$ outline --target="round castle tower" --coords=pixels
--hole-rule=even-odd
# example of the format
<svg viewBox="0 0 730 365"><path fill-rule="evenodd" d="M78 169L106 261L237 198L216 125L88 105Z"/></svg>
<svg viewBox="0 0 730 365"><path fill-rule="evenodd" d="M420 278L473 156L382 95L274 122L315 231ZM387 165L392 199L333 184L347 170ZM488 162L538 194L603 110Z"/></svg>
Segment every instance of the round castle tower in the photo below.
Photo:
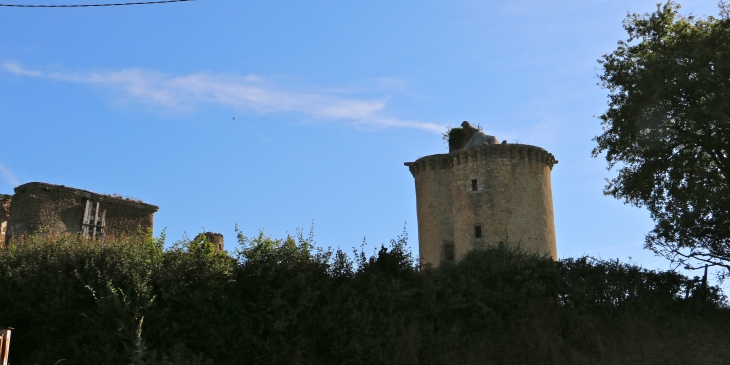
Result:
<svg viewBox="0 0 730 365"><path fill-rule="evenodd" d="M463 141L449 141L451 153L426 156L406 164L414 177L416 189L419 244L419 254L422 263L429 263L436 266L445 261L454 261L473 248L504 242L557 258L550 173L557 161L552 154L539 147L529 145L500 143L495 137L486 135L464 122L459 132Z"/></svg>

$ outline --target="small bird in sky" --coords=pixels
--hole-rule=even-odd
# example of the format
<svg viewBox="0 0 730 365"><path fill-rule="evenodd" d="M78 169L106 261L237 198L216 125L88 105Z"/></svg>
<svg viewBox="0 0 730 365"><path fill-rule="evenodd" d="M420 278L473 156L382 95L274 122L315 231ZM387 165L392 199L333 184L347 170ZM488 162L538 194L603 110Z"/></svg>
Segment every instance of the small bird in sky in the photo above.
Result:
<svg viewBox="0 0 730 365"><path fill-rule="evenodd" d="M237 118L233 117L232 119L235 120Z"/></svg>

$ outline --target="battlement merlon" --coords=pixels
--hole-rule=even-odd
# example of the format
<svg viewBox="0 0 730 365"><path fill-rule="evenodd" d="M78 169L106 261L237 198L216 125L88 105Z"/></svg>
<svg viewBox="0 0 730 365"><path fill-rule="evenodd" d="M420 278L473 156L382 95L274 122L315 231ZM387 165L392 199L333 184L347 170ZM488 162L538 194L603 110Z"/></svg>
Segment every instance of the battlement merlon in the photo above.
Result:
<svg viewBox="0 0 730 365"><path fill-rule="evenodd" d="M138 209L151 212L153 213L158 211L159 207L155 205L144 203L143 202L104 194L95 193L90 191L53 184L38 182L31 182L16 187L14 190L16 194L29 190L54 191L69 193L91 200L101 202L107 202L115 204L131 206Z"/></svg>
<svg viewBox="0 0 730 365"><path fill-rule="evenodd" d="M438 167L442 169L471 161L477 161L481 159L500 158L520 159L531 160L547 164L552 169L558 162L553 155L543 148L531 145L519 144L503 144L488 144L473 148L457 150L448 154L437 154L422 157L413 162L405 162L404 165L408 167L413 176L417 173L428 169L432 170Z"/></svg>
<svg viewBox="0 0 730 365"><path fill-rule="evenodd" d="M450 154L436 154L419 158L414 162L405 162L404 165L409 167L410 171L414 177L416 173L429 169L433 170L437 167L443 169L450 168L452 165L452 159Z"/></svg>

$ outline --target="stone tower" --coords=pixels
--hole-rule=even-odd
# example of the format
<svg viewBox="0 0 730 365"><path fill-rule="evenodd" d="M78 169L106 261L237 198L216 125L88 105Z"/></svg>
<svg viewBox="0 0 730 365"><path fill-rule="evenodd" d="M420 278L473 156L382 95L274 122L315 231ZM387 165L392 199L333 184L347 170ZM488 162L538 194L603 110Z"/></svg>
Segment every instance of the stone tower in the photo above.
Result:
<svg viewBox="0 0 730 365"><path fill-rule="evenodd" d="M212 243L216 251L220 252L224 251L224 236L219 233L208 232L204 232L197 235L194 240L202 239L203 235L210 242Z"/></svg>
<svg viewBox="0 0 730 365"><path fill-rule="evenodd" d="M539 147L529 145L500 143L495 137L486 135L464 121L461 128L451 129L449 141L450 153L422 157L415 161L405 163L414 177L416 190L419 243L419 253L422 263L429 263L436 266L445 261L454 261L473 248L506 241L523 249L549 255L557 259L550 172L557 161L553 155Z"/></svg>

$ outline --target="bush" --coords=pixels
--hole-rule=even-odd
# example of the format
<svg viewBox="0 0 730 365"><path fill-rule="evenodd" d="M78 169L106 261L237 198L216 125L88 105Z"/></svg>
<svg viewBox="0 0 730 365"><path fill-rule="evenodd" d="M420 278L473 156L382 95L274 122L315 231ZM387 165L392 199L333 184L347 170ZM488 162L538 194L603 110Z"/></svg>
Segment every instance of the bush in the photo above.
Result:
<svg viewBox="0 0 730 365"><path fill-rule="evenodd" d="M164 236L155 240L148 235L102 242L76 237L34 237L0 248L0 325L13 326L12 364L47 364L63 359L70 364L482 364L682 363L709 363L728 360L726 330L730 317L719 290L672 272L651 271L616 261L604 261L586 257L558 261L499 245L471 251L460 262L422 268L406 249L406 233L370 257L356 251L354 260L340 250L315 249L311 235L273 239L261 233L250 238L238 232L240 248L231 255L219 252L202 236L194 240L184 239L164 250Z"/></svg>

